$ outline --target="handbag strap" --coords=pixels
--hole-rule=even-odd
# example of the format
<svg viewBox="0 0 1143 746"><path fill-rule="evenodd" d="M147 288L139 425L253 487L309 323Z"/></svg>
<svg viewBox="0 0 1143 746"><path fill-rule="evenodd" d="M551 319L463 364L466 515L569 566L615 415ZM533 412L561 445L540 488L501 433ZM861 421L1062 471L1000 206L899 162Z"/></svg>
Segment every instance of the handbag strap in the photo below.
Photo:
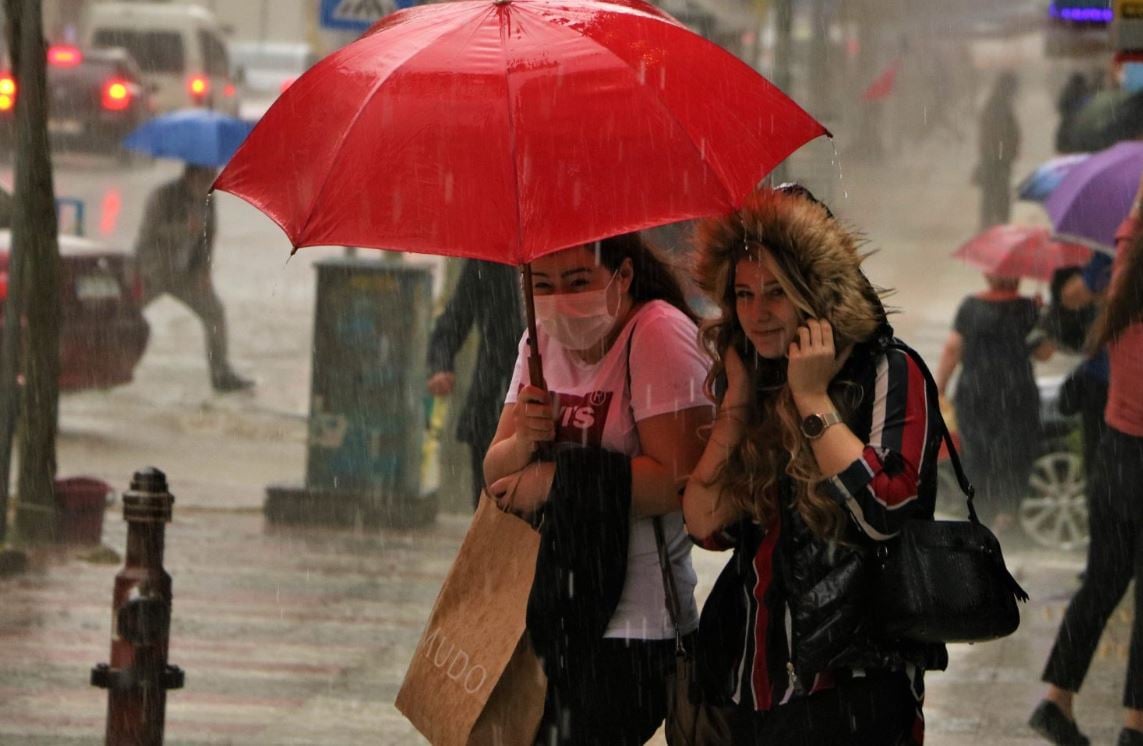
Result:
<svg viewBox="0 0 1143 746"><path fill-rule="evenodd" d="M936 419L960 488L966 496L966 501L970 522L976 524L980 523L974 506L975 490L964 471L961 460L939 406L935 406L932 412ZM895 349L904 353L910 357L920 370L931 392L937 392L936 383L927 365L919 353L894 338L883 338L879 341L884 349Z"/></svg>
<svg viewBox="0 0 1143 746"><path fill-rule="evenodd" d="M665 595L667 608L675 631L676 653L681 654L685 653L680 625L681 607L674 575L667 551L662 519L657 515L653 521L657 552Z"/></svg>

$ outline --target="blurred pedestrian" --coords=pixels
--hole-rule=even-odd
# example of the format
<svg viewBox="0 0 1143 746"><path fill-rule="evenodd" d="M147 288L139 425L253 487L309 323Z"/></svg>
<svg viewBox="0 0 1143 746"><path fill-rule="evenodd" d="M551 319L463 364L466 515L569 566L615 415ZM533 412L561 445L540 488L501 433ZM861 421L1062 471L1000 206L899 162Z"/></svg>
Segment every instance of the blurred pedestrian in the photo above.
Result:
<svg viewBox="0 0 1143 746"><path fill-rule="evenodd" d="M702 610L698 665L709 672L702 695L713 703L734 704L748 712L754 738L735 743L904 746L923 742L923 672L947 666L945 647L884 639L872 623L871 596L861 569L877 543L893 538L906 520L933 518L939 438L936 394L911 354L889 344L893 334L878 294L861 271L860 240L801 187L760 191L739 212L703 223L698 233L700 285L719 303L723 314L703 328L703 342L715 361L707 384L719 408L703 455L686 486L683 503L688 532L707 548L735 550Z"/></svg>
<svg viewBox="0 0 1143 746"><path fill-rule="evenodd" d="M451 298L434 325L428 348L428 391L436 396L449 396L456 386L455 365L456 355L472 332L478 332L480 341L469 389L456 423L456 439L469 447L473 486L473 501L475 506L484 486L483 461L496 429L515 360L516 347L524 328L517 270L509 265L466 259Z"/></svg>
<svg viewBox="0 0 1143 746"><path fill-rule="evenodd" d="M1093 87L1084 73L1079 71L1074 71L1069 77L1061 90L1057 103L1057 110L1060 117L1055 136L1055 148L1057 152L1063 154L1076 152L1080 150L1073 145L1071 129L1078 114L1094 92Z"/></svg>
<svg viewBox="0 0 1143 746"><path fill-rule="evenodd" d="M966 298L959 307L937 369L936 380L940 394L945 397L952 374L960 367L960 374L953 398L964 466L976 487L977 505L998 532L1011 525L1041 445L1040 397L1031 359L1046 360L1054 353L1054 344L1048 339L1028 341L1039 321L1039 301L1019 295L1019 279L985 275L989 290Z"/></svg>
<svg viewBox="0 0 1143 746"><path fill-rule="evenodd" d="M1087 568L1080 588L1070 602L1042 676L1049 689L1029 721L1034 730L1055 744L1089 744L1074 722L1073 701L1082 684L1104 628L1133 579L1143 577L1143 388L1140 384L1143 379L1143 238L1139 219L1143 189L1142 181L1133 207L1116 237L1116 253L1107 300L1093 330L1091 347L1107 349L1110 380L1105 418L1107 430L1099 446L1093 477L1089 485L1090 533ZM1143 746L1143 586L1137 581L1135 585L1134 617L1123 697L1124 725L1117 742L1118 746Z"/></svg>
<svg viewBox="0 0 1143 746"><path fill-rule="evenodd" d="M1011 207L1011 181L1013 164L1020 151L1020 132L1014 109L1015 98L1018 88L1018 80L1013 72L1004 72L999 75L980 115L978 130L978 146L979 160L974 173L974 182L981 188L980 227L982 231L994 225L1009 222Z"/></svg>
<svg viewBox="0 0 1143 746"><path fill-rule="evenodd" d="M187 164L179 177L158 187L148 198L143 219L135 246L135 253L143 291L142 306L146 306L164 294L170 295L188 307L202 322L206 340L207 359L213 388L221 393L250 389L255 383L237 374L229 364L225 312L212 282L212 261L217 219L214 204L206 198L216 175L215 169Z"/></svg>
<svg viewBox="0 0 1143 746"><path fill-rule="evenodd" d="M1110 262L1106 255L1097 252L1086 267L1060 270L1052 280L1052 306L1041 322L1046 334L1055 340L1059 347L1075 354L1084 354L1088 334L1097 315L1096 298L1102 296L1110 279ZM1093 352L1069 373L1060 389L1059 408L1063 415L1080 414L1083 439L1083 460L1086 480L1092 480L1098 445L1106 429L1104 417L1108 393L1109 373L1106 349Z"/></svg>
<svg viewBox="0 0 1143 746"><path fill-rule="evenodd" d="M701 428L710 423L711 405L702 392L707 365L698 347L696 320L685 300L681 283L658 253L636 232L547 255L531 263L545 389L529 383L527 339L522 340L497 433L485 459L485 473L499 504L541 522L541 546L528 611L528 633L549 680L537 745L624 746L645 743L664 721L676 651L675 634L690 635L698 625L690 542L684 531L678 487L702 452ZM669 613L664 580L673 576L680 605L676 619Z"/></svg>

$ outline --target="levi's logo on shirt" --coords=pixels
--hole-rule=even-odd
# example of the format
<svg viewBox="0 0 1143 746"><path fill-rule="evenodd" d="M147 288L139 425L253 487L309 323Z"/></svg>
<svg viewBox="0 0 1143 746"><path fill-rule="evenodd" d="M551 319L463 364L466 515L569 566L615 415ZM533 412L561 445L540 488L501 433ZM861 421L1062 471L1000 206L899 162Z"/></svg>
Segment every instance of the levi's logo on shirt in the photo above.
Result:
<svg viewBox="0 0 1143 746"><path fill-rule="evenodd" d="M571 443L586 446L601 446L611 400L614 392L606 391L595 391L582 395L562 394L556 393L555 398L558 414L556 424L556 442Z"/></svg>

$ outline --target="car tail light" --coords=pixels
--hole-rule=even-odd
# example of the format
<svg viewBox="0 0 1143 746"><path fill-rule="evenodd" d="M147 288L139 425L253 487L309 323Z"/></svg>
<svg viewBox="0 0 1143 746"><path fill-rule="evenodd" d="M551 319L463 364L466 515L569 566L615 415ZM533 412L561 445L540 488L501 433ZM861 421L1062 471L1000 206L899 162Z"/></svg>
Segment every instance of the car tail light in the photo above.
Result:
<svg viewBox="0 0 1143 746"><path fill-rule="evenodd" d="M79 49L73 46L65 45L54 45L48 48L48 63L53 66L60 67L74 67L78 65L82 62L82 54Z"/></svg>
<svg viewBox="0 0 1143 746"><path fill-rule="evenodd" d="M200 75L196 75L191 78L188 83L188 89L193 98L205 98L209 92L210 82L208 78Z"/></svg>
<svg viewBox="0 0 1143 746"><path fill-rule="evenodd" d="M118 79L109 79L102 88L102 107L109 111L121 111L126 109L130 106L132 97L131 87L128 82Z"/></svg>
<svg viewBox="0 0 1143 746"><path fill-rule="evenodd" d="M0 273L0 302L6 301L8 293L8 287L9 283L7 270Z"/></svg>
<svg viewBox="0 0 1143 746"><path fill-rule="evenodd" d="M0 111L11 111L14 107L17 88L14 78L9 74L5 74L0 77Z"/></svg>
<svg viewBox="0 0 1143 746"><path fill-rule="evenodd" d="M227 83L223 89L225 97L230 98L234 97L236 93L236 86L232 83Z"/></svg>

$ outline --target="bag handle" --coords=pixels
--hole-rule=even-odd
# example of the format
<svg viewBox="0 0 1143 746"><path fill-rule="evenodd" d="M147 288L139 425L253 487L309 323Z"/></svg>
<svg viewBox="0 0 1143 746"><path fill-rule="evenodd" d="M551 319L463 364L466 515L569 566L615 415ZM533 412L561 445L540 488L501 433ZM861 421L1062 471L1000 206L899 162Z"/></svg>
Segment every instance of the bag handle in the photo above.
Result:
<svg viewBox="0 0 1143 746"><path fill-rule="evenodd" d="M941 437L946 446L955 474L959 487L966 496L966 502L971 523L980 524L974 505L975 489L965 473L960 457L938 405L933 412L941 431ZM884 349L895 349L904 353L910 357L919 368L928 386L933 392L937 391L936 383L927 365L919 353L894 338L881 338L880 343Z"/></svg>
<svg viewBox="0 0 1143 746"><path fill-rule="evenodd" d="M685 653L685 648L682 642L682 635L680 626L681 608L674 575L667 552L663 526L661 517L657 516L653 518L653 523L659 564L661 571L667 609L675 631L676 653L681 654Z"/></svg>

